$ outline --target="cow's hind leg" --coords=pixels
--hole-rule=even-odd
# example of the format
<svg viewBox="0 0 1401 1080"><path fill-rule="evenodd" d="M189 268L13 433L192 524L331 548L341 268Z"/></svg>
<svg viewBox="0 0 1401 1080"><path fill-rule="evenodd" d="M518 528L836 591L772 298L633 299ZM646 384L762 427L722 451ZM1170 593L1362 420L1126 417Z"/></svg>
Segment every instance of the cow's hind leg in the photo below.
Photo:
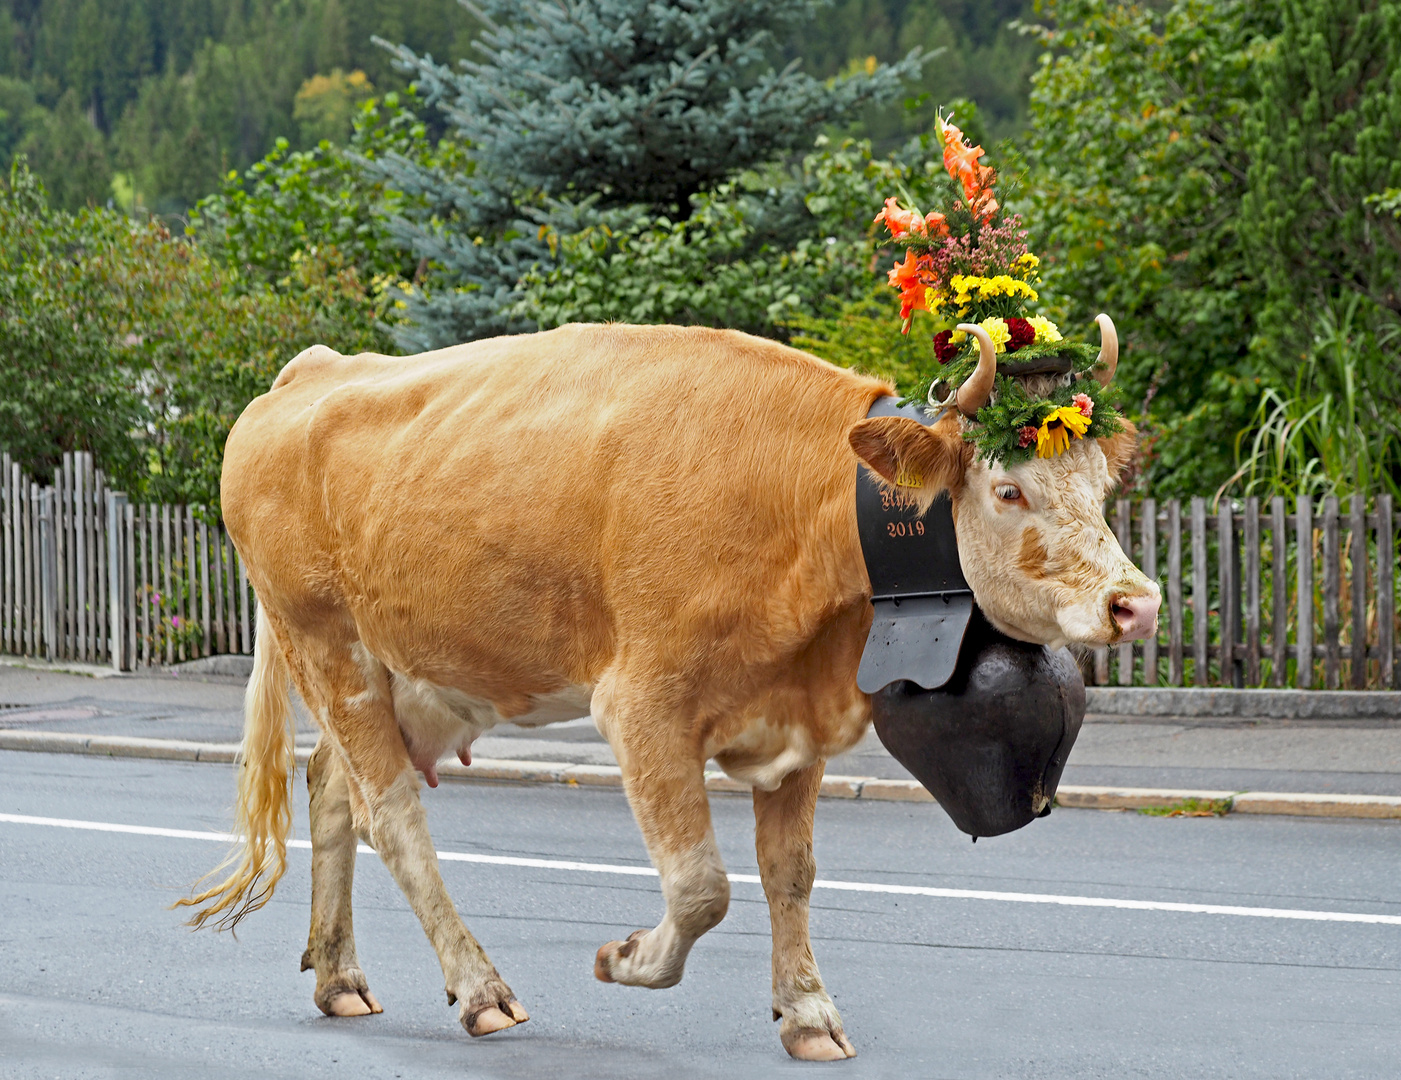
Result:
<svg viewBox="0 0 1401 1080"><path fill-rule="evenodd" d="M841 1019L823 984L812 950L809 933L809 899L816 871L812 845L814 812L824 767L821 762L789 774L775 792L754 790L757 860L770 911L772 932L773 1019L781 1020L780 1039L790 1056L807 1060L836 1060L855 1056L855 1051L844 1034Z"/></svg>
<svg viewBox="0 0 1401 1080"><path fill-rule="evenodd" d="M648 695L648 700L632 709L613 702L604 724L619 755L625 789L660 878L666 905L665 916L655 929L634 931L625 941L608 942L597 952L594 975L602 981L658 988L672 986L682 979L685 961L695 941L722 920L729 906L729 882L714 838L705 788L702 755L682 734L674 714L666 715L664 704Z"/></svg>
<svg viewBox="0 0 1401 1080"><path fill-rule="evenodd" d="M348 633L338 641L328 642L319 637L278 634L290 644L291 667L303 696L342 748L348 781L363 802L371 843L405 895L434 948L443 971L449 1003L459 1003L459 1019L472 1036L484 1035L525 1022L530 1018L459 917L444 884L418 792L420 788L394 714L386 669ZM318 620L323 634L332 619Z"/></svg>
<svg viewBox="0 0 1401 1080"><path fill-rule="evenodd" d="M301 961L301 970L316 970L315 1004L328 1016L360 1016L383 1011L371 992L357 959L352 922L352 886L357 840L353 827L349 787L343 767L330 739L323 735L313 752L307 766L312 850L311 894L312 910L308 944Z"/></svg>

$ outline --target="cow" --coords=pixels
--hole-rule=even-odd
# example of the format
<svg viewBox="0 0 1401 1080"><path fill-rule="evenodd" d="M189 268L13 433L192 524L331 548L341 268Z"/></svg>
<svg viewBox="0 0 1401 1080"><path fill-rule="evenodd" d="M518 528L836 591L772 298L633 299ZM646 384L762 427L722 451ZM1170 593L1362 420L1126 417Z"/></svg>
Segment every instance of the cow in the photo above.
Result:
<svg viewBox="0 0 1401 1080"><path fill-rule="evenodd" d="M821 1061L855 1056L811 952L808 924L814 810L826 760L855 746L871 724L871 698L857 690L856 672L873 614L854 513L858 462L925 508L942 492L951 496L961 568L987 618L1001 631L1028 642L1113 645L1155 629L1159 590L1126 557L1102 518L1102 501L1133 452L1133 431L1005 468L978 458L963 433L992 388L993 346L980 331L980 366L936 424L866 414L892 386L771 341L720 329L602 324L484 340L408 357L344 356L319 345L298 354L239 418L227 440L222 477L223 516L258 597L257 631L235 811L242 843L229 858L227 878L182 901L199 908L191 923L229 927L267 901L284 869L294 754L289 688L294 686L321 731L307 767L312 845L311 926L301 968L316 971L315 1005L330 1016L381 1012L358 961L350 921L356 837L373 847L410 902L441 963L448 997L472 1037L523 1024L529 1015L457 914L441 877L420 799L420 776L436 787L436 762L453 752L468 762L473 740L497 723L540 725L588 713L613 750L666 902L659 924L599 948L593 970L599 980L656 988L677 984L693 943L725 916L731 891L710 822L703 770L709 758L753 789L758 864L772 920L772 1011L791 1056Z"/></svg>

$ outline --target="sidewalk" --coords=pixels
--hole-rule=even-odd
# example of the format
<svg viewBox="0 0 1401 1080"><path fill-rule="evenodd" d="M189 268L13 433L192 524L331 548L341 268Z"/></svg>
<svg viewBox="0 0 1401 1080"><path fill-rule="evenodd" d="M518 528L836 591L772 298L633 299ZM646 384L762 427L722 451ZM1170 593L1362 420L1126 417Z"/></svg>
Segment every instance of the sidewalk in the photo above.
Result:
<svg viewBox="0 0 1401 1080"><path fill-rule="evenodd" d="M1142 719L1089 715L1061 780L1064 788L1156 789L1226 793L1249 791L1401 797L1401 725L1372 721L1289 721L1155 717ZM243 680L236 677L168 674L103 678L6 665L0 667L0 748L7 731L129 737L223 745L236 744L241 737ZM615 757L588 717L533 729L502 725L476 740L474 760L543 763L545 773L576 765L598 777L612 773ZM909 774L885 752L873 731L851 752L828 763L827 775L909 782ZM305 716L300 716L297 743L308 750L317 736Z"/></svg>

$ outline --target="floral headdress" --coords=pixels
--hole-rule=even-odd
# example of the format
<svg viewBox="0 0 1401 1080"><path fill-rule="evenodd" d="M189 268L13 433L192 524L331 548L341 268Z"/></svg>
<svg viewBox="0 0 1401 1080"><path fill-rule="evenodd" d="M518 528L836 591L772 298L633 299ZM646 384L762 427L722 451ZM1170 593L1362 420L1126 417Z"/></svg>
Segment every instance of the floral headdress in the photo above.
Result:
<svg viewBox="0 0 1401 1080"><path fill-rule="evenodd" d="M960 129L941 117L939 127L951 192L948 212L905 209L891 196L874 221L885 224L895 242L905 248L905 259L889 270L889 283L900 290L902 331L908 334L915 310L927 311L940 325L932 340L939 369L928 390L931 403L938 383L956 387L949 400L977 423L964 436L976 444L980 456L1007 464L1064 453L1073 439L1106 437L1123 429L1109 385L1117 362L1117 336L1108 315L1098 316L1102 347L1064 340L1054 322L1030 312L1037 300L1038 258L1028 250L1020 216L1007 213L994 196L995 170L979 163L983 148L968 145ZM1031 393L1026 382L1029 376L1046 376L1035 383L1050 388L1045 397Z"/></svg>

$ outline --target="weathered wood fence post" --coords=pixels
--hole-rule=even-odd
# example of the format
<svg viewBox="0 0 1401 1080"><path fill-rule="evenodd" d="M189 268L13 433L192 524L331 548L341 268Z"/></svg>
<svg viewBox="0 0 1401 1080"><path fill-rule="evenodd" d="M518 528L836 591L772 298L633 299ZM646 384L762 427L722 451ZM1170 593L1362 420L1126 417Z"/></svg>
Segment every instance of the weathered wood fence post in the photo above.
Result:
<svg viewBox="0 0 1401 1080"><path fill-rule="evenodd" d="M58 657L57 636L58 621L57 612L56 542L54 492L52 488L40 489L35 484L33 490L39 506L40 596L42 647L34 650L51 661Z"/></svg>
<svg viewBox="0 0 1401 1080"><path fill-rule="evenodd" d="M133 665L128 664L126 631L128 609L131 596L130 580L125 572L127 562L124 551L125 525L128 500L125 493L108 491L106 500L107 520L107 578L109 585L109 598L107 606L111 664L118 671L129 670Z"/></svg>

